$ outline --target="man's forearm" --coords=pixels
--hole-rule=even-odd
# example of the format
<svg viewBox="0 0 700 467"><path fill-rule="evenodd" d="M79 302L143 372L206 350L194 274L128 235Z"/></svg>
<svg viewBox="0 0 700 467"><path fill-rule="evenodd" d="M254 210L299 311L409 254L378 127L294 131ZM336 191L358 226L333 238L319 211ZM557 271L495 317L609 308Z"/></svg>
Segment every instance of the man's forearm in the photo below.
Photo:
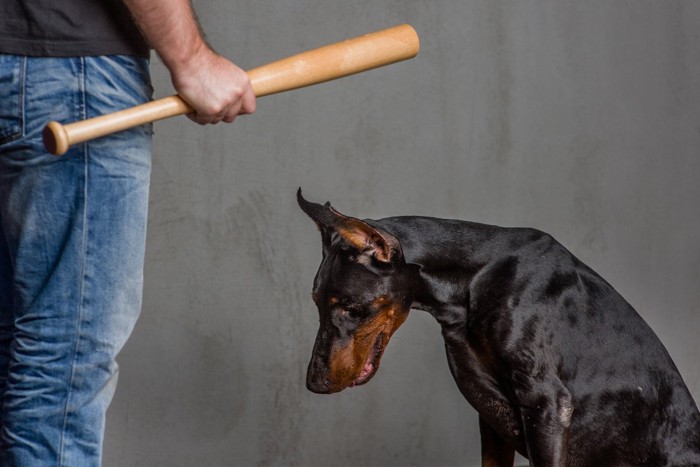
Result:
<svg viewBox="0 0 700 467"><path fill-rule="evenodd" d="M145 37L161 58L171 74L173 84L179 95L193 107L194 111L187 116L201 124L233 121L237 115L255 112L255 97L247 74L231 61L215 53L206 43L200 30L199 25L189 0L123 0Z"/></svg>
<svg viewBox="0 0 700 467"><path fill-rule="evenodd" d="M146 39L159 55L167 67L172 70L185 65L190 60L208 47L203 38L195 15L192 9L190 0L124 0L125 4L130 11Z"/></svg>

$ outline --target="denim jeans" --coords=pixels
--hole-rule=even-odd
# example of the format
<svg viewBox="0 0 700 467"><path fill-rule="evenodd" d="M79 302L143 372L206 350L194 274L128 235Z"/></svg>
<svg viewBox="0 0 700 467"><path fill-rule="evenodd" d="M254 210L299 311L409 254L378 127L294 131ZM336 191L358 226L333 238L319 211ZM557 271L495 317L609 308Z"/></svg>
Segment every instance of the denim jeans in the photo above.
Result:
<svg viewBox="0 0 700 467"><path fill-rule="evenodd" d="M147 59L123 56L63 58L40 58L0 55L0 466L96 466L100 464L106 411L115 390L118 370L115 358L130 334L140 313L151 157L151 125L147 125L75 146L60 158L47 154L41 143L41 130L48 121L70 122L95 116L149 101L152 97Z"/></svg>

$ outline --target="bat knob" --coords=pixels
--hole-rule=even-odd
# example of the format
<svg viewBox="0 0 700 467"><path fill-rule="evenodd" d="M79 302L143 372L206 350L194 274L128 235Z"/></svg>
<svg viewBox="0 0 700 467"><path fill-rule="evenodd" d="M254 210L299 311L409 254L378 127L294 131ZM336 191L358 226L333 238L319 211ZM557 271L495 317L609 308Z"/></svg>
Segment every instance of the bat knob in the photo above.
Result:
<svg viewBox="0 0 700 467"><path fill-rule="evenodd" d="M59 122L52 121L47 124L42 133L42 137L44 145L48 152L57 156L63 155L68 150L69 144L69 140L68 135L64 127Z"/></svg>

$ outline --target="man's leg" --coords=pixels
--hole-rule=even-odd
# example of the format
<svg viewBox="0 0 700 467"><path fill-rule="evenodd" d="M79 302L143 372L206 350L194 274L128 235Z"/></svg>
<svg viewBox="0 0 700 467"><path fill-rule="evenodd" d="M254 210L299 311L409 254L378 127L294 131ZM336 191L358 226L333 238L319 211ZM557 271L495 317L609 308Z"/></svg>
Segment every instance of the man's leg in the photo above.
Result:
<svg viewBox="0 0 700 467"><path fill-rule="evenodd" d="M10 143L21 138L23 131L23 85L25 60L20 57L0 54L0 168L4 157L5 151ZM14 331L14 316L12 302L12 262L6 238L3 217L4 203L0 207L0 429L2 425L2 396L5 391L8 373L10 348ZM0 194L4 194L4 185L0 184ZM3 176L0 183L6 183ZM0 441L0 453L3 448Z"/></svg>
<svg viewBox="0 0 700 467"><path fill-rule="evenodd" d="M3 465L100 465L106 411L116 387L117 367L115 359L132 330L140 310L150 167L150 125L77 146L58 159L41 149L41 129L48 120L70 121L95 116L144 102L151 98L146 60L123 57L90 57L71 59L26 59L23 90L25 136L4 146L0 163L0 205L7 246L12 264L12 301L13 329L6 389L3 398L1 445Z"/></svg>

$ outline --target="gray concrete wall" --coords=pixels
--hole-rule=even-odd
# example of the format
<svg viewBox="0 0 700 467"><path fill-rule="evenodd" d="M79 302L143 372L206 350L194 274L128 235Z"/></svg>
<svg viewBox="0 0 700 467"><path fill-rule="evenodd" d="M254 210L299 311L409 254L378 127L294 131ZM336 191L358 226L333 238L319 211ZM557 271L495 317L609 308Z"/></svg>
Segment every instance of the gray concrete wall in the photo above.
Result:
<svg viewBox="0 0 700 467"><path fill-rule="evenodd" d="M144 307L140 322L122 355L119 389L109 413L105 457L106 466L433 466L477 465L479 457L477 417L450 379L438 325L426 313L414 311L387 349L379 374L369 385L332 396L313 395L304 388L304 376L318 322L309 289L321 255L317 229L296 206L294 192L301 185L311 201L331 200L340 211L361 217L416 214L465 219L508 226L533 226L549 232L605 277L637 308L666 344L697 401L700 397L700 207L700 1L575 1L365 0L229 1L194 2L210 41L222 53L248 69L307 49L406 22L414 25L422 39L422 51L417 59L323 85L260 99L257 113L230 126L200 127L181 117L156 124ZM173 92L165 68L156 59L153 76L160 96Z"/></svg>

